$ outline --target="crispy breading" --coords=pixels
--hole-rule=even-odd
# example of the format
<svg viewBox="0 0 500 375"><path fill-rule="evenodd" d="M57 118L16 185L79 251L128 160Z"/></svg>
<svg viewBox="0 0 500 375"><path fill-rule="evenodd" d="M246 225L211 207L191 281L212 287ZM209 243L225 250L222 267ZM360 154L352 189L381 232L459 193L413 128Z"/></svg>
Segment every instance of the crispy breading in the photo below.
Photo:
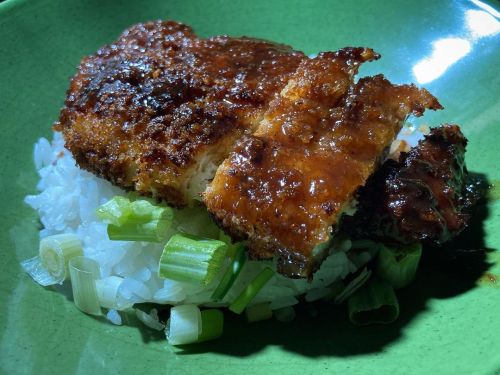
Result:
<svg viewBox="0 0 500 375"><path fill-rule="evenodd" d="M103 47L95 54L83 59L67 93L67 99L56 128L64 133L67 148L72 152L81 167L108 179L117 185L160 198L175 206L183 206L198 198L217 167L227 155L236 139L245 134L251 134L258 125L269 103L286 84L290 76L305 56L287 46L256 39L221 36L204 39L198 38L189 27L178 23L158 21L134 26L124 32L115 43Z"/></svg>
<svg viewBox="0 0 500 375"><path fill-rule="evenodd" d="M287 46L256 39L221 36L204 39L197 37L189 27L178 23L157 21L134 26L124 32L116 42L103 47L95 54L83 59L68 91L66 101L55 129L63 132L66 144L80 166L122 187L161 199L174 206L186 206L202 196L206 205L218 223L235 237L248 238L250 256L257 258L278 257L280 273L296 277L310 277L321 258L312 254L316 246L326 243L337 225L344 209L351 204L354 194L374 171L408 115L421 115L426 108L438 109L440 105L432 95L411 85L395 86L380 76L365 78L354 84L354 77L361 63L379 58L370 48L347 48L334 52L322 53L311 59Z"/></svg>
<svg viewBox="0 0 500 375"><path fill-rule="evenodd" d="M372 174L409 114L421 115L426 108L440 109L438 101L426 91L411 85L395 86L381 76L365 78L352 85L353 61L344 58L341 50L337 55L323 54L312 60L304 60L278 99L274 100L255 134L241 139L235 149L219 168L213 181L206 190L204 201L218 222L233 234L248 238L251 255L257 258L278 257L279 272L297 278L310 276L321 259L314 256L313 249L328 240L344 209L351 201L356 191Z"/></svg>

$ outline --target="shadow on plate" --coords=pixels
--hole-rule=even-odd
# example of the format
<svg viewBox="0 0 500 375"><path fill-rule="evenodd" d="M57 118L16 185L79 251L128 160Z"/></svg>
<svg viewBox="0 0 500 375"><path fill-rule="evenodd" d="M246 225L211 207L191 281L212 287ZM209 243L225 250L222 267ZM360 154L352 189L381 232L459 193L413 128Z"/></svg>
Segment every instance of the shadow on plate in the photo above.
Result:
<svg viewBox="0 0 500 375"><path fill-rule="evenodd" d="M229 312L225 313L226 323L223 338L217 341L187 347L177 353L185 355L206 352L213 352L233 356L249 356L271 345L308 357L333 356L353 356L371 353L383 352L387 345L393 343L402 337L404 328L421 313L425 311L429 300L452 298L478 286L477 281L490 267L485 258L492 249L485 249L483 224L488 216L488 206L485 198L476 207L469 227L452 241L441 248L426 247L416 279L411 285L397 292L401 313L399 319L392 324L361 327L354 326L348 320L346 306L332 306L325 304L303 304L297 308L297 317L292 323L282 323L271 320L246 325L244 317L237 317ZM476 175L482 187L487 188L485 175Z"/></svg>

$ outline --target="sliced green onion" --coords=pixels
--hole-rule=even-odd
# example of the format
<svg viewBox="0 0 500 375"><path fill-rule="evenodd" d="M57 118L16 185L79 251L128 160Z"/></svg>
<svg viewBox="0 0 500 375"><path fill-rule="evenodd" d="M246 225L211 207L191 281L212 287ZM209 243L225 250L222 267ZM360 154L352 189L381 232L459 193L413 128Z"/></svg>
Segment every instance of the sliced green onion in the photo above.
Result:
<svg viewBox="0 0 500 375"><path fill-rule="evenodd" d="M235 300L233 301L229 307L229 309L235 313L240 314L248 305L257 294L274 275L274 271L270 268L266 267L254 278Z"/></svg>
<svg viewBox="0 0 500 375"><path fill-rule="evenodd" d="M210 299L214 301L219 301L223 299L231 287L234 283L244 265L246 260L245 250L243 243L239 243L228 247L232 250L232 254L230 256L231 261L222 278L219 284L214 291Z"/></svg>
<svg viewBox="0 0 500 375"><path fill-rule="evenodd" d="M101 315L101 309L100 307L96 289L96 281L99 277L99 265L95 260L82 256L78 256L72 258L69 262L69 271L71 280L74 302L78 309L88 314L95 315Z"/></svg>
<svg viewBox="0 0 500 375"><path fill-rule="evenodd" d="M104 204L97 208L96 212L96 216L104 222L118 226L123 225L128 219L131 213L130 202L128 198L120 196L114 196L113 198Z"/></svg>
<svg viewBox="0 0 500 375"><path fill-rule="evenodd" d="M170 220L160 219L156 219L146 223L136 223L124 224L120 226L109 224L107 228L107 231L109 239L117 241L135 241L158 242L162 242L166 240L169 234L168 230L170 227L172 222Z"/></svg>
<svg viewBox="0 0 500 375"><path fill-rule="evenodd" d="M399 315L399 305L393 289L389 283L383 280L373 278L352 295L348 298L348 308L350 321L354 324L359 325L366 325L378 323L385 324L395 321Z"/></svg>
<svg viewBox="0 0 500 375"><path fill-rule="evenodd" d="M131 305L124 305L119 301L118 296L118 291L124 280L122 277L114 276L110 276L105 278L96 280L96 289L99 302L101 306L110 309L123 310Z"/></svg>
<svg viewBox="0 0 500 375"><path fill-rule="evenodd" d="M173 235L165 246L160 259L159 270L159 277L179 281L197 284L207 285L212 281L219 271L224 261L227 245L221 241L197 238L193 236L189 236L182 234Z"/></svg>
<svg viewBox="0 0 500 375"><path fill-rule="evenodd" d="M256 304L255 305L249 306L245 309L245 314L248 322L255 322L269 319L273 316L273 312L270 307L270 304L266 302L262 303Z"/></svg>
<svg viewBox="0 0 500 375"><path fill-rule="evenodd" d="M40 242L39 256L44 267L60 284L68 277L68 263L71 258L83 255L83 252L80 240L78 238L75 234L60 234L43 238Z"/></svg>
<svg viewBox="0 0 500 375"><path fill-rule="evenodd" d="M335 303L338 304L342 303L345 300L368 281L372 273L373 272L365 267L358 276L357 276L344 288L342 292L335 297Z"/></svg>
<svg viewBox="0 0 500 375"><path fill-rule="evenodd" d="M62 284L64 280L68 277L68 263L71 258L83 255L81 243L76 234L59 234L46 237L40 241L39 252L39 256L23 261L21 264L24 270L38 283L43 286L58 284Z"/></svg>
<svg viewBox="0 0 500 375"><path fill-rule="evenodd" d="M172 223L173 217L173 210L168 207L156 205L145 199L139 199L131 202L128 198L120 196L115 197L97 209L96 214L100 219L108 223L108 235L111 240L161 242L167 239L169 234L168 231Z"/></svg>
<svg viewBox="0 0 500 375"><path fill-rule="evenodd" d="M201 332L198 338L197 342L202 342L217 339L222 335L223 331L224 318L223 314L220 310L216 309L209 309L201 311L202 328Z"/></svg>
<svg viewBox="0 0 500 375"><path fill-rule="evenodd" d="M379 254L378 255L378 263L377 272L380 277L388 282L396 289L402 288L410 283L414 279L420 259L422 251L422 247L420 242L398 249L381 245Z"/></svg>
<svg viewBox="0 0 500 375"><path fill-rule="evenodd" d="M165 330L168 342L172 345L181 345L195 343L198 339L201 332L201 327L202 325L200 309L195 305L189 304L172 307L170 314L170 317L167 322Z"/></svg>
<svg viewBox="0 0 500 375"><path fill-rule="evenodd" d="M51 274L42 266L41 261L39 256L37 256L32 258L24 260L20 264L26 273L37 283L43 286L47 286L57 284L57 280L55 280Z"/></svg>
<svg viewBox="0 0 500 375"><path fill-rule="evenodd" d="M345 289L345 285L344 284L341 280L337 280L332 284L328 287L330 289L330 293L326 295L321 299L324 301L331 302L335 300Z"/></svg>

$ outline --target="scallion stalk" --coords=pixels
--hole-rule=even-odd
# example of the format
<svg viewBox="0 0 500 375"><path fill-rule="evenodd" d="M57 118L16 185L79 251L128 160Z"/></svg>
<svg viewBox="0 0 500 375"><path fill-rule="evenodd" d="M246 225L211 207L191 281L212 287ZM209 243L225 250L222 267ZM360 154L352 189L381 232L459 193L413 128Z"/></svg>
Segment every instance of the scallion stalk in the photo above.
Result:
<svg viewBox="0 0 500 375"><path fill-rule="evenodd" d="M99 218L108 224L108 235L111 240L161 242L167 239L168 235L168 230L172 224L173 216L173 209L160 205L156 205L145 199L139 199L131 202L128 198L120 196L115 197L97 209L96 214Z"/></svg>
<svg viewBox="0 0 500 375"><path fill-rule="evenodd" d="M270 268L266 267L256 276L240 294L231 304L228 309L235 313L240 314L248 305L257 294L274 275L274 271Z"/></svg>
<svg viewBox="0 0 500 375"><path fill-rule="evenodd" d="M105 278L96 280L96 289L99 302L101 306L109 309L113 309L122 310L131 306L121 304L118 298L118 291L124 280L122 277L114 276L110 276Z"/></svg>
<svg viewBox="0 0 500 375"><path fill-rule="evenodd" d="M196 343L202 330L201 310L195 305L187 304L185 305L179 305L172 308L170 313L170 317L167 322L165 331L168 342L172 345L180 345Z"/></svg>
<svg viewBox="0 0 500 375"><path fill-rule="evenodd" d="M348 308L350 321L354 324L359 325L366 325L378 323L385 324L395 321L399 315L399 305L393 289L390 284L383 280L373 278L348 298Z"/></svg>
<svg viewBox="0 0 500 375"><path fill-rule="evenodd" d="M95 315L101 315L101 310L96 289L96 281L99 277L99 265L95 260L82 256L78 256L72 258L69 262L69 271L71 280L74 302L78 309L88 314Z"/></svg>
<svg viewBox="0 0 500 375"><path fill-rule="evenodd" d="M58 284L62 284L64 280L68 277L68 263L70 259L76 256L81 256L83 253L81 242L75 234L59 234L46 237L40 241L39 252L39 256L22 262L21 264L24 270L38 283L43 286Z"/></svg>
<svg viewBox="0 0 500 375"><path fill-rule="evenodd" d="M230 258L230 263L223 276L219 284L214 291L210 299L214 301L219 301L223 299L231 287L234 283L245 263L246 257L244 249L244 246L241 242L236 244L228 247L231 251Z"/></svg>
<svg viewBox="0 0 500 375"><path fill-rule="evenodd" d="M201 311L201 319L202 323L201 328L201 332L198 338L197 342L203 342L216 339L222 335L223 331L224 318L223 314L220 310L216 309L209 309Z"/></svg>
<svg viewBox="0 0 500 375"><path fill-rule="evenodd" d="M255 322L265 320L272 318L273 313L268 302L256 304L255 305L249 306L245 309L245 314L248 322Z"/></svg>
<svg viewBox="0 0 500 375"><path fill-rule="evenodd" d="M109 239L117 241L135 241L158 242L162 242L166 240L168 236L168 230L171 225L171 221L163 219L156 219L145 223L134 223L124 224L120 226L116 226L112 224L108 224L107 231Z"/></svg>
<svg viewBox="0 0 500 375"><path fill-rule="evenodd" d="M128 198L120 196L114 196L113 198L104 204L97 208L96 212L96 216L104 222L118 226L123 225L128 219L131 213L130 202Z"/></svg>
<svg viewBox="0 0 500 375"><path fill-rule="evenodd" d="M165 246L160 259L159 270L159 277L168 279L196 284L207 285L212 281L219 271L223 263L226 252L227 246L224 242L216 240L203 239L182 234L173 235Z"/></svg>
<svg viewBox="0 0 500 375"><path fill-rule="evenodd" d="M380 250L378 256L378 261L377 272L380 277L388 282L396 289L402 288L410 283L414 279L420 259L422 251L422 247L420 243L416 243L411 245L399 248L399 249L382 245L380 246Z"/></svg>

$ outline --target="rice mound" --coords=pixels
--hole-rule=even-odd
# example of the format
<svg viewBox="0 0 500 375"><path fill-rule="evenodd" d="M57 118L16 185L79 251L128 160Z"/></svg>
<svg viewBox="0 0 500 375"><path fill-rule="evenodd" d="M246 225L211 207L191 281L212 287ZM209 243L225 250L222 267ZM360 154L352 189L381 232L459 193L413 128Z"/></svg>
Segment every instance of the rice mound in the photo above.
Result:
<svg viewBox="0 0 500 375"><path fill-rule="evenodd" d="M34 163L40 177L37 187L39 194L26 196L24 201L38 212L43 228L39 234L41 239L47 236L62 233L75 233L82 242L84 255L97 261L99 265L102 282L114 280L119 277L121 282L117 298L120 302L119 309L129 307L136 303L149 302L164 304L194 303L199 305L220 306L228 305L243 289L249 281L266 266L276 267L272 261L247 261L235 283L221 303L210 302L210 296L217 285L216 281L205 288L158 277L158 265L164 244L142 242L110 241L107 235L106 224L96 218L95 209L117 195L126 195L125 191L100 178L78 167L70 152L64 148L64 140L61 134L55 131L52 142L40 137L34 148ZM252 304L270 301L272 310L298 304L297 296L306 294L306 300L314 300L329 294L328 286L354 272L368 262L374 256L368 252L349 252L351 241L345 240L336 248L329 248L329 255L315 274L311 282L301 279L290 279L276 273L253 300ZM407 130L400 133L410 145L416 144L419 138L412 135Z"/></svg>

